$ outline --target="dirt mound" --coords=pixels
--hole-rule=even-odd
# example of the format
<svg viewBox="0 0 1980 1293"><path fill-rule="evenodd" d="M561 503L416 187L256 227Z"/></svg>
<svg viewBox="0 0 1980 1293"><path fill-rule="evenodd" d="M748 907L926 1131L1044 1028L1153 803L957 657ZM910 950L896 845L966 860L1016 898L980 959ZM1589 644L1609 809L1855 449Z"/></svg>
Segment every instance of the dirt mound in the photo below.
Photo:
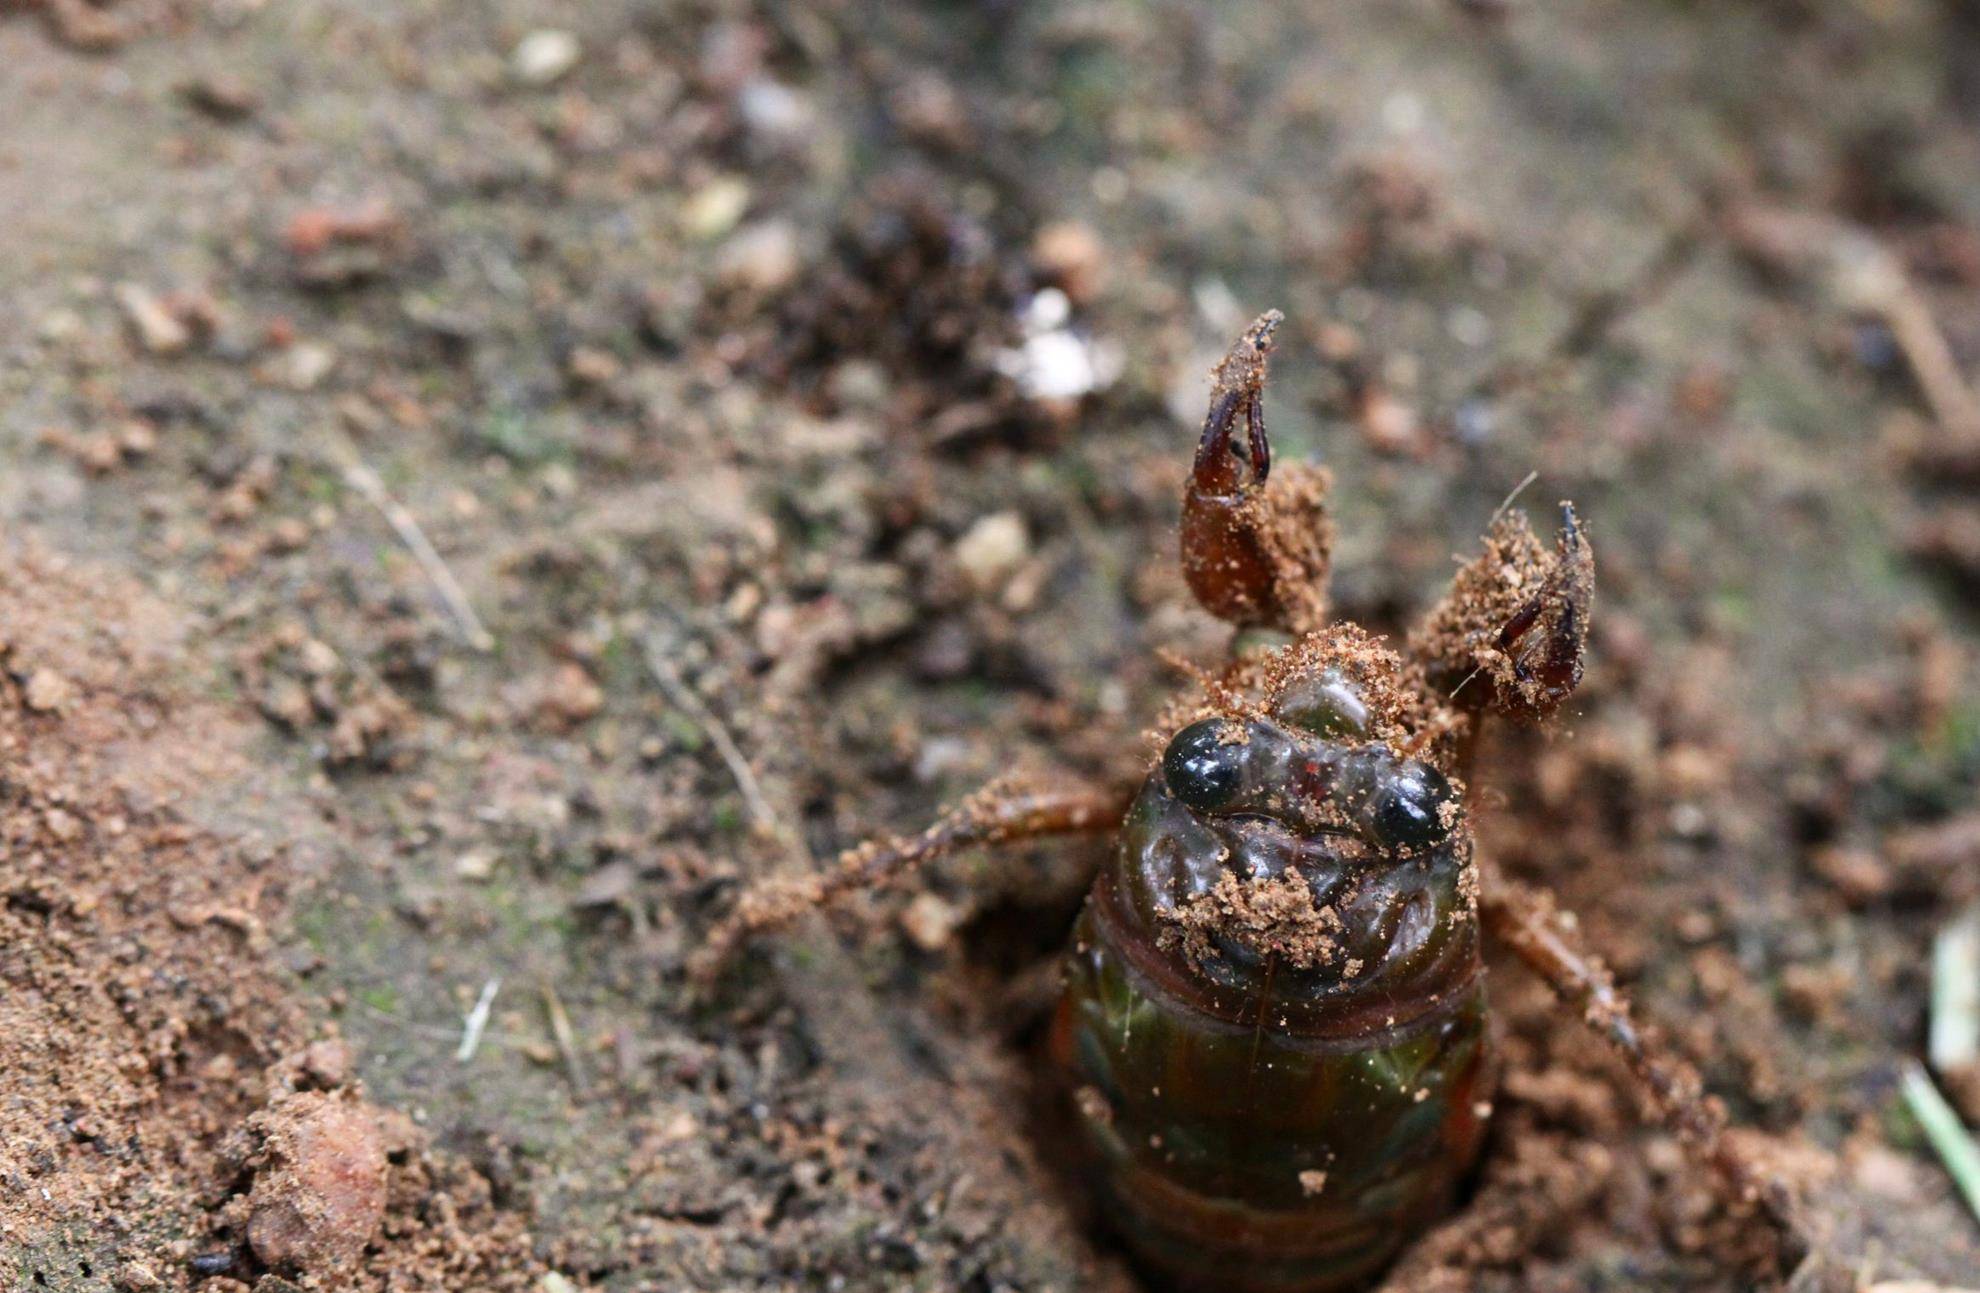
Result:
<svg viewBox="0 0 1980 1293"><path fill-rule="evenodd" d="M0 1277L54 1290L183 1289L202 1276L225 1274L252 1284L266 1258L313 1282L319 1267L358 1266L355 1288L524 1287L538 1274L522 1225L492 1208L486 1182L425 1156L417 1130L346 1095L296 1094L296 1087L347 1085L336 1042L306 1047L310 1026L271 955L270 927L280 919L290 881L283 851L248 838L222 838L193 823L185 805L220 788L251 800L242 730L229 713L184 700L167 665L181 646L169 611L133 589L26 550L0 563L0 1034L9 1040L0 1076ZM368 1129L374 1144L353 1150L352 1128ZM262 1173L241 1147L259 1143Z"/></svg>

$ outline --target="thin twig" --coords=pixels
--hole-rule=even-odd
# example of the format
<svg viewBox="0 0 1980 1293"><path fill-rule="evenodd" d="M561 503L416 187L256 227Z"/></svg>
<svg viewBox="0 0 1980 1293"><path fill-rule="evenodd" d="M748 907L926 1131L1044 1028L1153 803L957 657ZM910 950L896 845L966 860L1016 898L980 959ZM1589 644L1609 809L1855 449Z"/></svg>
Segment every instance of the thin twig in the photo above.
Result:
<svg viewBox="0 0 1980 1293"><path fill-rule="evenodd" d="M547 985L541 991L554 1040L563 1059L575 1094L580 1100L586 1095L587 1085L570 1020L554 988Z"/></svg>
<svg viewBox="0 0 1980 1293"><path fill-rule="evenodd" d="M495 640L475 612L460 584L410 512L390 495L377 473L361 461L352 460L343 465L344 479L378 510L419 563L468 644L475 651L486 652L493 649Z"/></svg>
<svg viewBox="0 0 1980 1293"><path fill-rule="evenodd" d="M1488 522L1487 528L1488 532L1510 508L1521 494L1538 479L1539 472L1535 469L1529 471L1526 475L1509 493L1497 508Z"/></svg>
<svg viewBox="0 0 1980 1293"><path fill-rule="evenodd" d="M465 1018L464 1030L454 1057L458 1063L465 1063L472 1059L479 1046L491 1013L493 1003L501 983L500 977L492 977L484 984L474 1005Z"/></svg>
<svg viewBox="0 0 1980 1293"><path fill-rule="evenodd" d="M1961 436L1980 435L1980 400L1961 374L1952 350L1928 305L1909 281L1899 278L1877 309L1908 363L1934 417L1948 433Z"/></svg>
<svg viewBox="0 0 1980 1293"><path fill-rule="evenodd" d="M1901 1067L1902 1090L1907 1104L1974 1215L1980 1219L1980 1147L1917 1060L1906 1058Z"/></svg>
<svg viewBox="0 0 1980 1293"><path fill-rule="evenodd" d="M785 834L754 773L725 723L690 688L653 638L647 637L642 644L649 670L671 703L683 712L710 740L732 775L752 815L763 830L777 838L785 838Z"/></svg>
<svg viewBox="0 0 1980 1293"><path fill-rule="evenodd" d="M1914 285L1898 258L1871 237L1839 236L1832 250L1834 290L1845 306L1875 315L1889 330L1934 417L1943 431L1960 439L1980 434L1980 401L1960 370L1951 348L1926 299Z"/></svg>

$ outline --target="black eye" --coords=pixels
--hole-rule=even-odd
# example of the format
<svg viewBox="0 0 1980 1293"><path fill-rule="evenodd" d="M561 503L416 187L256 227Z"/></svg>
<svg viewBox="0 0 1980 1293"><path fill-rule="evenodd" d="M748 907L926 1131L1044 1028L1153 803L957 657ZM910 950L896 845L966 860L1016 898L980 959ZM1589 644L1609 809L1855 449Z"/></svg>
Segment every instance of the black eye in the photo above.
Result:
<svg viewBox="0 0 1980 1293"><path fill-rule="evenodd" d="M1434 769L1422 764L1408 763L1396 768L1376 792L1372 818L1372 829L1382 844L1389 847L1416 849L1433 845L1448 837L1451 828L1446 806L1452 803L1454 795L1449 781Z"/></svg>
<svg viewBox="0 0 1980 1293"><path fill-rule="evenodd" d="M1193 724L1179 732L1172 740L1162 760L1163 774L1170 793L1186 807L1199 812L1215 811L1233 797L1240 785L1242 745L1227 743L1224 735L1230 725L1223 720L1211 719Z"/></svg>

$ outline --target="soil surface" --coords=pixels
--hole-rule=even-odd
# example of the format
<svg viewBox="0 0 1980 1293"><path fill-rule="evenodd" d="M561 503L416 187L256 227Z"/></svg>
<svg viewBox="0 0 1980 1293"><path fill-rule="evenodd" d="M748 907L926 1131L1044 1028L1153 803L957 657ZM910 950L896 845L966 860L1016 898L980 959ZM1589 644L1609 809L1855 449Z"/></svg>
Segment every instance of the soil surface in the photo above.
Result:
<svg viewBox="0 0 1980 1293"><path fill-rule="evenodd" d="M1231 634L1191 602L1174 552L1180 490L1217 358L1256 313L1285 310L1266 406L1280 461L1324 460L1336 479L1333 615L1401 640L1530 471L1535 519L1572 497L1601 569L1588 676L1561 724L1486 748L1482 841L1508 875L1554 888L1633 994L1808 1204L1789 1257L1652 1123L1623 1071L1507 957L1491 958L1504 1073L1487 1154L1460 1214L1404 1257L1399 1288L1906 1289L1977 1282L1980 1232L1899 1099L1899 1062L1923 1052L1933 936L1980 895L1980 408L1961 373L1980 373L1980 36L1971 5L1924 2L1307 4L411 0L0 0L0 1149L0 1288L29 1290L1136 1289L1141 1286L1057 1160L1035 1044L1095 845L967 854L742 952L711 992L692 989L686 962L750 880L811 869L868 835L904 832L1013 767L1111 784L1147 768L1153 718L1184 678L1161 655L1215 662ZM1941 1075L1979 1121L1980 1079Z"/></svg>

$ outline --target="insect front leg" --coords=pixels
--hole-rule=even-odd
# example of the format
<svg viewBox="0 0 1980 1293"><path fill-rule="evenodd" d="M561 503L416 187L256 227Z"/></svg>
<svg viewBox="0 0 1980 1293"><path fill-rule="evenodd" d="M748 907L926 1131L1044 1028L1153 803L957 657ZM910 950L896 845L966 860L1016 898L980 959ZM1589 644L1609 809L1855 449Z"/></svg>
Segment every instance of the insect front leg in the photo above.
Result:
<svg viewBox="0 0 1980 1293"><path fill-rule="evenodd" d="M1492 523L1479 556L1461 567L1445 597L1411 638L1412 653L1425 664L1430 684L1461 709L1492 712L1530 723L1551 717L1577 686L1582 676L1595 579L1594 552L1572 503L1562 502L1560 527L1551 553L1535 535L1523 513L1504 512Z"/></svg>
<svg viewBox="0 0 1980 1293"><path fill-rule="evenodd" d="M1211 402L1185 493L1181 522L1181 561L1186 580L1201 606L1239 627L1263 627L1301 635L1318 629L1323 624L1333 534L1325 504L1332 477L1323 467L1287 463L1275 475L1262 405L1267 363L1283 315L1271 310L1254 321L1214 370Z"/></svg>

